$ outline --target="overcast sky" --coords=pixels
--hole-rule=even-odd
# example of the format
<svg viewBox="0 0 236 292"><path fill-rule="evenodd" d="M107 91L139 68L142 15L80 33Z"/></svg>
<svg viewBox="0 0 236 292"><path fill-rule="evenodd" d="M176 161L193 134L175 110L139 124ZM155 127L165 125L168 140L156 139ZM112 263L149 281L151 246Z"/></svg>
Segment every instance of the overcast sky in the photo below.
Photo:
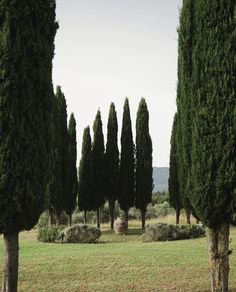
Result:
<svg viewBox="0 0 236 292"><path fill-rule="evenodd" d="M57 18L60 27L57 33L55 45L55 53L53 73L54 85L61 85L67 100L68 115L74 111L77 123L77 133L78 155L80 159L83 129L88 125L92 126L98 107L101 110L105 140L108 114L110 103L114 101L117 111L119 128L121 128L123 105L125 97L129 97L134 133L137 108L141 97L145 97L149 109L150 121L150 132L153 143L153 166L169 166L170 137L173 118L176 108L177 58L177 33L179 10L182 0L57 0Z"/></svg>

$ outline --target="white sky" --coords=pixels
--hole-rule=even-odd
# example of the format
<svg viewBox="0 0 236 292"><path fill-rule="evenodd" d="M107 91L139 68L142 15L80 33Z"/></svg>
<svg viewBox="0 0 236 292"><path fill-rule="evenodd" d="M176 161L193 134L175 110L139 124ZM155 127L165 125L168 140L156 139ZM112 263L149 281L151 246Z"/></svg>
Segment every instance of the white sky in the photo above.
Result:
<svg viewBox="0 0 236 292"><path fill-rule="evenodd" d="M60 27L57 33L53 73L54 85L61 85L67 99L68 117L73 110L77 123L77 138L78 156L80 160L83 129L88 125L92 126L98 107L101 110L105 140L109 107L111 102L115 103L118 118L119 128L121 128L123 105L125 97L129 97L133 126L133 135L135 136L135 124L137 108L141 97L145 97L148 105L150 118L150 132L153 143L153 166L169 166L170 139L173 116L176 109L177 57L177 33L179 10L182 0L57 0L57 17Z"/></svg>

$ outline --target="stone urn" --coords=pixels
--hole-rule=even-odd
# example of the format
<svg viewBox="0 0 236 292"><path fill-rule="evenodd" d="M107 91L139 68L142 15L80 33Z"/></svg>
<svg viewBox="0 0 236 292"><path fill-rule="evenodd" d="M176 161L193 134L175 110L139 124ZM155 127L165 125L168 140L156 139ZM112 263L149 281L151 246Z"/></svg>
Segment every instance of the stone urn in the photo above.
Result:
<svg viewBox="0 0 236 292"><path fill-rule="evenodd" d="M117 219L114 223L114 229L116 234L121 235L127 234L128 226L127 220L126 222L123 218L117 218Z"/></svg>

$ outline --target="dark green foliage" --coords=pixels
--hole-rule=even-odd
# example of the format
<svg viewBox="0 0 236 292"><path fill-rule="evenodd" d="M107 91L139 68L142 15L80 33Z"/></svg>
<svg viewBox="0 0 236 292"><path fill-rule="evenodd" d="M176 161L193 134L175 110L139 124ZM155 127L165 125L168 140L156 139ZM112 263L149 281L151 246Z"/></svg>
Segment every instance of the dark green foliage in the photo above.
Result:
<svg viewBox="0 0 236 292"><path fill-rule="evenodd" d="M135 162L134 155L134 147L131 122L129 104L128 99L126 98L123 111L122 131L121 134L121 147L120 170L120 191L118 199L119 204L121 209L127 214L130 208L134 206L134 166Z"/></svg>
<svg viewBox="0 0 236 292"><path fill-rule="evenodd" d="M104 153L105 150L104 145L104 139L102 127L101 113L98 111L94 122L93 127L94 136L92 148L93 162L93 174L94 204L93 202L94 206L95 209L99 208L104 205L105 201L105 179L104 174L105 176Z"/></svg>
<svg viewBox="0 0 236 292"><path fill-rule="evenodd" d="M182 203L180 194L179 185L179 179L178 174L179 176L178 163L179 163L178 156L177 146L178 144L177 140L178 126L178 117L176 113L175 115L172 128L171 143L170 159L169 176L169 181L168 185L169 185L169 204L179 212L182 207Z"/></svg>
<svg viewBox="0 0 236 292"><path fill-rule="evenodd" d="M39 216L45 208L45 196L48 177L48 154L50 151L49 134L50 113L52 109L51 98L53 91L51 74L52 70L52 59L54 55L54 38L58 26L55 22L55 1L29 1L3 0L0 5L0 70L1 74L0 93L0 233L12 233L30 229L37 223Z"/></svg>
<svg viewBox="0 0 236 292"><path fill-rule="evenodd" d="M145 216L147 204L151 202L153 185L152 172L152 143L151 138L149 132L149 115L145 99L142 98L140 102L137 114L136 125L136 200L135 205L141 212Z"/></svg>
<svg viewBox="0 0 236 292"><path fill-rule="evenodd" d="M52 107L53 105L51 116L51 140L50 163L50 172L48 180L47 193L47 200L46 207L52 219L53 215L61 212L62 190L61 171L62 173L61 166L61 136L59 118L59 112L57 98L53 93L52 100ZM59 212L57 211L59 208Z"/></svg>
<svg viewBox="0 0 236 292"><path fill-rule="evenodd" d="M47 208L51 216L56 215L59 221L60 214L66 209L66 202L68 183L67 167L68 165L68 142L67 121L67 117L66 102L65 97L62 91L60 86L57 86L55 95L53 98L53 108L51 122L51 141L52 145L51 149L50 162L51 170L48 183L47 192Z"/></svg>
<svg viewBox="0 0 236 292"><path fill-rule="evenodd" d="M57 216L60 216L61 212L67 209L67 201L66 199L68 191L68 140L67 119L67 108L65 96L63 92L61 91L61 87L57 85L56 95L58 107L59 124L60 146L60 157L59 164L61 185L62 184L61 194L58 194L59 199L58 202L57 209L56 207Z"/></svg>
<svg viewBox="0 0 236 292"><path fill-rule="evenodd" d="M192 166L191 168L194 188L191 197L191 203L203 223L210 227L216 228L225 222L229 222L232 214L235 201L236 175L236 97L235 61L236 27L235 18L236 4L235 0L223 1L200 0L195 2L194 31L194 44L192 52L192 60L193 60L191 81L193 88L192 100L193 118L194 124L192 138Z"/></svg>
<svg viewBox="0 0 236 292"><path fill-rule="evenodd" d="M193 12L193 0L183 1L183 5L180 17L180 26L178 31L179 35L178 62L178 84L177 88L178 126L178 134L177 132L178 145L182 145L177 150L177 154L179 163L178 167L179 179L179 192L181 193L183 206L186 209L192 209L188 197L192 189L191 168L191 155L192 147L191 143L192 129L193 124L191 123L192 119L191 94L192 94L191 80L192 72L192 63L193 35L194 17Z"/></svg>
<svg viewBox="0 0 236 292"><path fill-rule="evenodd" d="M67 189L65 199L65 210L67 214L68 214L70 218L75 208L78 190L77 169L76 165L77 159L77 152L76 131L76 122L73 113L72 113L70 117L68 131L68 149L67 158L68 156L67 165L67 174L66 172L67 180Z"/></svg>
<svg viewBox="0 0 236 292"><path fill-rule="evenodd" d="M111 222L111 226L113 229L114 211L114 204L118 196L119 184L119 152L117 142L117 136L118 128L117 117L114 103L111 103L109 114L107 130L107 139L105 157L105 169L106 191L106 195L109 202L110 210Z"/></svg>
<svg viewBox="0 0 236 292"><path fill-rule="evenodd" d="M94 209L93 200L93 162L92 164L93 159L92 155L90 129L88 126L84 131L83 137L82 152L82 156L80 161L79 172L78 196L78 201L79 209L85 211L89 211Z"/></svg>

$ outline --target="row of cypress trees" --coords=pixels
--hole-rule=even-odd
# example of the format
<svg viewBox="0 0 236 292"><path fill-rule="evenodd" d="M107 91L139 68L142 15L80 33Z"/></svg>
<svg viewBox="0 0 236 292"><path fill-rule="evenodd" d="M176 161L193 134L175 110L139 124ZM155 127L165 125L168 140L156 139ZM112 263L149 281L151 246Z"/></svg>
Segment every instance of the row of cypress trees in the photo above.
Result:
<svg viewBox="0 0 236 292"><path fill-rule="evenodd" d="M229 226L236 209L235 199L236 181L236 95L235 61L236 25L235 20L236 4L234 0L225 1L197 0L184 0L180 16L178 62L177 113L175 117L172 130L170 164L170 194L173 204L177 210L182 206L182 202L188 206L196 217L206 226L207 231L211 277L211 291L228 291L229 257Z"/></svg>
<svg viewBox="0 0 236 292"><path fill-rule="evenodd" d="M153 183L152 178L152 144L149 132L149 115L145 99L141 99L137 113L136 128L136 148L133 141L132 126L130 114L129 102L127 97L124 104L121 137L121 151L119 154L118 143L118 125L115 105L111 103L108 120L107 129L107 140L105 149L102 125L101 114L98 110L93 126L93 143L91 137L90 128L86 127L83 134L82 155L79 168L79 180L78 201L79 209L84 211L86 221L86 212L92 210L97 211L97 226L100 227L100 219L99 210L104 204L107 199L109 203L110 219L111 228L113 229L114 221L114 208L116 200L118 200L120 207L124 212L126 221L128 221L128 210L135 205L141 211L142 221L142 226L144 229L145 221L146 208L151 199Z"/></svg>

